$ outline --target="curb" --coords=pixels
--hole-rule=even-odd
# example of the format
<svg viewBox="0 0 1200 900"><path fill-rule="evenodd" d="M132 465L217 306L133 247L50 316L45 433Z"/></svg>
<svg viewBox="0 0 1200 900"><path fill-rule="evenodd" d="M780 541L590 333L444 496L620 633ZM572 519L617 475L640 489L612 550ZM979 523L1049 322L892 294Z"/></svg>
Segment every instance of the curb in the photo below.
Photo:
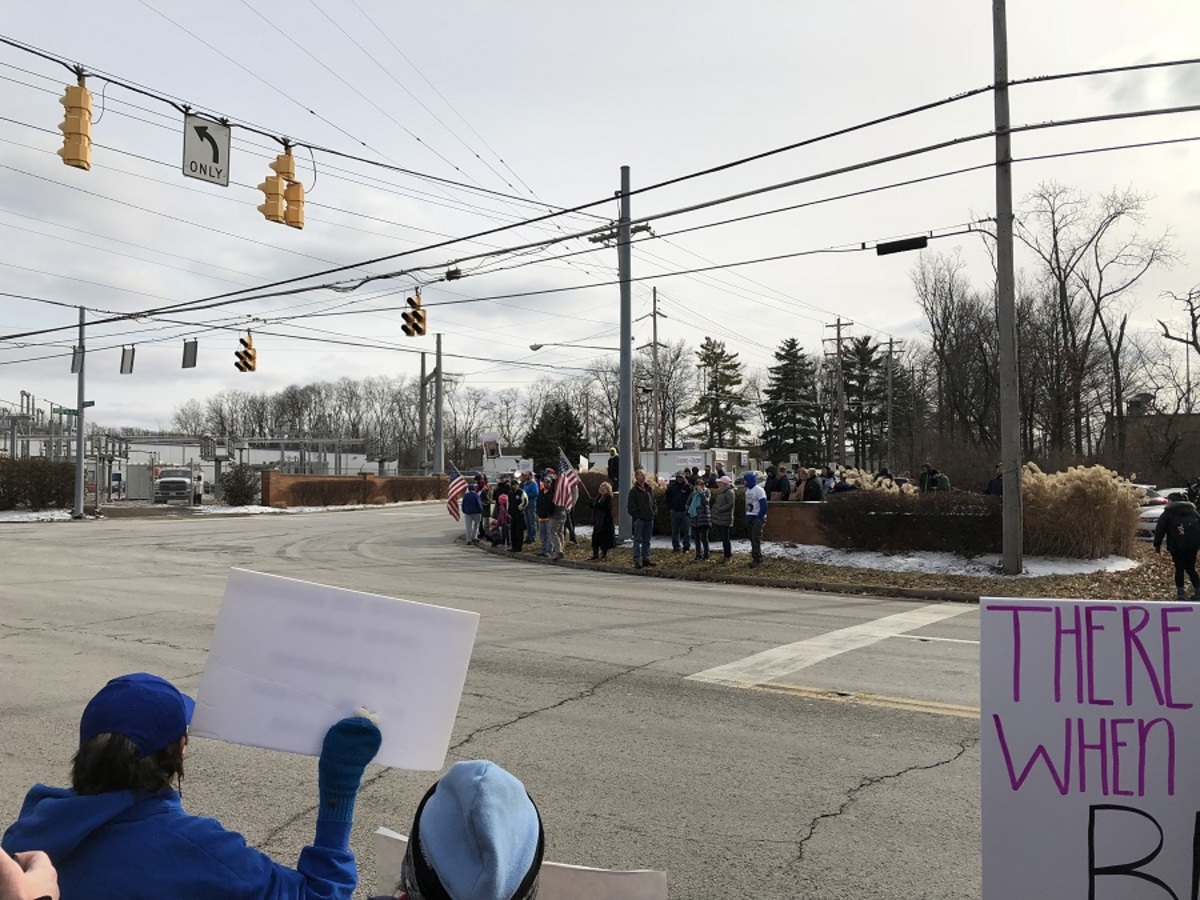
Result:
<svg viewBox="0 0 1200 900"><path fill-rule="evenodd" d="M598 572L603 574L658 578L705 583L724 584L829 593L869 595L875 597L902 599L917 599L979 605L980 595L955 590L895 587L798 579L788 580L770 579L752 575L668 571L652 569L615 568L580 560L563 559L555 560L540 555L514 554L502 548L476 545L477 549L502 558L543 565L551 565L572 569Z"/></svg>

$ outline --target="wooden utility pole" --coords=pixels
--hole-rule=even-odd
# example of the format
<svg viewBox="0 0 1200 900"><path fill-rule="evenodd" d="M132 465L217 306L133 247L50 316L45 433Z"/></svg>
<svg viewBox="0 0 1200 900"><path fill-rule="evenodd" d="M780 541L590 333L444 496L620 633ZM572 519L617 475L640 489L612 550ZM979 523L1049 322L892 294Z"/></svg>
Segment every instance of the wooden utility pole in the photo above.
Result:
<svg viewBox="0 0 1200 900"><path fill-rule="evenodd" d="M854 323L842 320L839 316L834 324L825 327L836 329L836 337L833 339L836 345L835 356L835 376L836 416L834 426L834 444L831 454L839 465L845 466L845 413L846 403L844 373L842 361L843 355L843 347L842 334L843 327Z"/></svg>

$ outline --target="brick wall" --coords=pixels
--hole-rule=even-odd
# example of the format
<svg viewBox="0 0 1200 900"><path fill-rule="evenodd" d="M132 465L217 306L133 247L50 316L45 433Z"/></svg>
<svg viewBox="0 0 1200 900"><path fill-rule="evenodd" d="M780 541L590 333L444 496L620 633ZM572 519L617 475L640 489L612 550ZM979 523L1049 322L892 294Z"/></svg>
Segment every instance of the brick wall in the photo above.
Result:
<svg viewBox="0 0 1200 900"><path fill-rule="evenodd" d="M303 504L293 496L298 485L327 484L341 492L358 494L345 502L356 503L382 504L402 500L421 500L445 498L448 481L446 477L393 477L366 474L339 476L292 475L265 469L261 474L261 505L282 508ZM354 491L357 486L362 493Z"/></svg>
<svg viewBox="0 0 1200 900"><path fill-rule="evenodd" d="M828 545L817 519L821 504L813 502L792 502L774 501L769 503L763 536L764 540L815 545Z"/></svg>

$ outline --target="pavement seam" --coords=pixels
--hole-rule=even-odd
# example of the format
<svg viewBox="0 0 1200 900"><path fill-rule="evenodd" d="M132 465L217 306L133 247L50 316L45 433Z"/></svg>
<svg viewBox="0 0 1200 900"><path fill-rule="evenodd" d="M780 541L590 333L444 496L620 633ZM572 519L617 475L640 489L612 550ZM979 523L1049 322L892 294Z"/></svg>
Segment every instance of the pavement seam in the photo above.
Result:
<svg viewBox="0 0 1200 900"><path fill-rule="evenodd" d="M800 838L796 846L797 850L793 865L802 862L806 843L813 838L821 823L841 816L855 803L861 793L866 789L884 782L898 779L911 772L931 770L951 764L965 755L968 751L979 743L979 738L969 738L959 742L959 750L950 757L931 763L911 766L897 772L863 778L860 783L846 792L846 798L836 811L818 815L811 820L806 831Z"/></svg>

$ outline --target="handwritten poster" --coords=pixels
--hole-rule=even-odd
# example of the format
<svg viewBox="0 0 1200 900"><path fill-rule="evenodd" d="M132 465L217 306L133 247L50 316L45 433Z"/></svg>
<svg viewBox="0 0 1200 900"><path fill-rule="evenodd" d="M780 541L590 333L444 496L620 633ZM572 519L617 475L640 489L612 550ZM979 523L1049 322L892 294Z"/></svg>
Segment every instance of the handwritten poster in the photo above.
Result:
<svg viewBox="0 0 1200 900"><path fill-rule="evenodd" d="M1040 600L985 598L981 602L981 720L983 879L985 900L1036 898L1073 900L1190 900L1197 897L1200 880L1200 720L1195 704L1200 694L1200 607L1186 603Z"/></svg>

